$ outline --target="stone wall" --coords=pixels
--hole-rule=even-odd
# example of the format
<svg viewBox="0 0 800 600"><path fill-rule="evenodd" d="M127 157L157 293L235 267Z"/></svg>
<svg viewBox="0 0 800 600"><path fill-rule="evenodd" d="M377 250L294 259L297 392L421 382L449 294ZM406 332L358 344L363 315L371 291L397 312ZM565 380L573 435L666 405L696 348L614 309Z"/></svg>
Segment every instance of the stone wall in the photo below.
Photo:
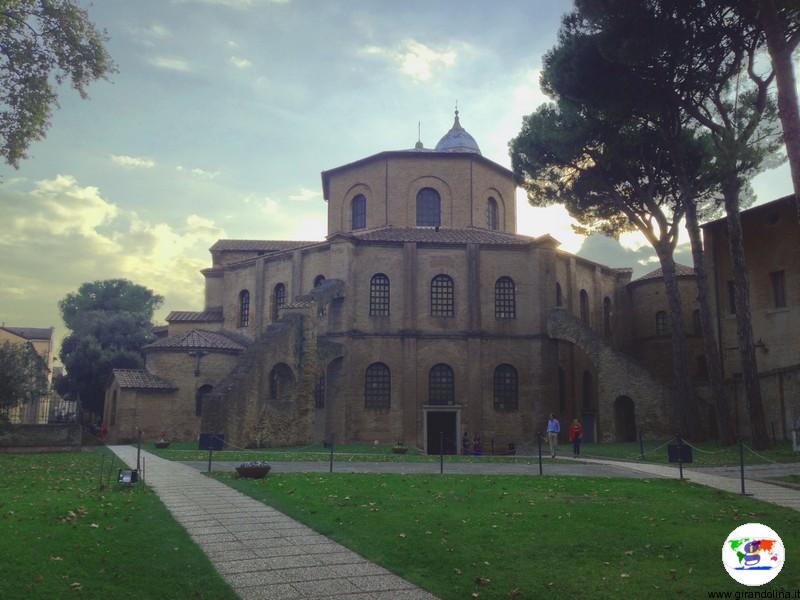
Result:
<svg viewBox="0 0 800 600"><path fill-rule="evenodd" d="M0 424L0 453L19 452L79 451L81 447L82 432L81 425L76 423L68 424L22 425Z"/></svg>

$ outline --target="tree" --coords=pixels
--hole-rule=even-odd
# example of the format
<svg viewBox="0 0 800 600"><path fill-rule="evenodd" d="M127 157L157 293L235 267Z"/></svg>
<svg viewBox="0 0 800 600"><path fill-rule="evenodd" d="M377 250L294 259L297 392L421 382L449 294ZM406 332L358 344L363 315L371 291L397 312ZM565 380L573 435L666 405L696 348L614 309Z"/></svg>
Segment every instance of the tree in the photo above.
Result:
<svg viewBox="0 0 800 600"><path fill-rule="evenodd" d="M542 80L543 89L556 98L558 103L545 105L524 119L521 133L510 142L513 170L520 184L527 190L529 200L533 205L564 204L570 214L580 222L586 233L597 232L615 236L630 229L639 230L655 249L663 272L671 316L673 388L672 411L673 425L683 436L698 437L696 424L681 300L674 258L674 252L683 215L678 188L664 167L670 158L652 127L637 119L618 113L614 115L598 110L589 103L571 101L559 93L570 86L565 82L585 68L592 70L591 49L583 44L583 40L562 35L561 44L546 57ZM575 68L567 75L567 61ZM603 95L603 90L595 90L596 94Z"/></svg>
<svg viewBox="0 0 800 600"><path fill-rule="evenodd" d="M16 168L21 160L27 158L27 150L32 142L43 139L49 126L53 108L59 106L54 84L60 85L68 80L83 99L87 97L86 89L92 81L107 77L116 68L104 45L108 38L89 21L87 11L78 6L74 0L0 0L0 154L6 162Z"/></svg>
<svg viewBox="0 0 800 600"><path fill-rule="evenodd" d="M76 293L70 293L58 303L64 322L72 332L63 340L60 356L67 373L58 391L80 398L83 408L96 413L102 413L105 385L113 368L141 368L143 364L141 348L152 340L152 319L154 311L162 304L163 298L145 287L123 279L85 282Z"/></svg>
<svg viewBox="0 0 800 600"><path fill-rule="evenodd" d="M36 352L30 343L16 344L5 342L0 345L0 415L21 404L33 403L48 393L47 366L42 358Z"/></svg>

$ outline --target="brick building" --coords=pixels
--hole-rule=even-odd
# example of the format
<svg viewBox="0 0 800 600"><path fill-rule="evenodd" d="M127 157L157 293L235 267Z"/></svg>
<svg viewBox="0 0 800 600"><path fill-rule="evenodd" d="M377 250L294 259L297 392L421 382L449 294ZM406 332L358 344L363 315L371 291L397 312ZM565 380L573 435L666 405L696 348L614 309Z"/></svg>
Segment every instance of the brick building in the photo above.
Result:
<svg viewBox="0 0 800 600"><path fill-rule="evenodd" d="M661 371L660 333L645 332L646 313L663 283L656 275L631 283L631 270L611 268L559 250L557 241L547 235L536 238L516 234L515 185L512 172L483 156L475 140L461 127L457 112L453 126L435 147L382 152L322 173L323 196L328 206L328 237L323 241L220 240L211 247L212 266L202 271L205 281L205 310L174 312L168 316L168 335L145 349L147 373L169 383L170 389L144 391L112 382L105 402L111 439L124 439L141 426L146 436L193 440L200 431L222 433L234 445L306 443L334 437L338 441L399 441L437 453L442 435L446 451L456 451L465 432L482 435L485 446L530 443L544 426L549 412L582 420L589 439L631 439L639 426L653 436L668 434L668 384ZM234 341L239 347L222 349L206 341L213 334ZM124 416L120 412L124 395L141 395ZM691 295L693 274L682 275L681 283Z"/></svg>

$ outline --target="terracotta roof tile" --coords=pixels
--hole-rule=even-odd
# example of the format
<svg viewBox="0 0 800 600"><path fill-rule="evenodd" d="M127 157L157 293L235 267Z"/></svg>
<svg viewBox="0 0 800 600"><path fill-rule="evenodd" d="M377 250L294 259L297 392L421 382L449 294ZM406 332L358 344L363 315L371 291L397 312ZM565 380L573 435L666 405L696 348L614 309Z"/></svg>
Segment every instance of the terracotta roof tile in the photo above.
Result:
<svg viewBox="0 0 800 600"><path fill-rule="evenodd" d="M521 235L475 228L463 229L435 228L384 228L363 233L354 233L358 239L368 241L407 242L437 243L446 244L464 244L468 243L510 245L526 245L536 242L535 238Z"/></svg>
<svg viewBox="0 0 800 600"><path fill-rule="evenodd" d="M314 244L320 242L316 241L298 241L276 240L246 240L220 239L210 247L210 252L239 251L251 251L272 252L292 249Z"/></svg>
<svg viewBox="0 0 800 600"><path fill-rule="evenodd" d="M683 276L694 276L695 274L693 267L688 266L678 263L675 264L676 271L676 275L680 277ZM646 280L663 278L663 272L661 268L659 268L634 280L636 282Z"/></svg>
<svg viewBox="0 0 800 600"><path fill-rule="evenodd" d="M47 340L51 338L52 330L51 328L18 327L4 326L0 327L0 328L19 336L29 340Z"/></svg>
<svg viewBox="0 0 800 600"><path fill-rule="evenodd" d="M171 311L166 318L166 322L219 322L223 321L223 312L221 307L202 311Z"/></svg>
<svg viewBox="0 0 800 600"><path fill-rule="evenodd" d="M143 369L114 369L113 374L121 388L148 390L155 390L172 391L178 389L175 385Z"/></svg>
<svg viewBox="0 0 800 600"><path fill-rule="evenodd" d="M243 351L250 342L246 337L230 332L217 332L198 329L194 329L184 334L161 338L143 348L149 350L185 349L185 350L202 349L237 353Z"/></svg>

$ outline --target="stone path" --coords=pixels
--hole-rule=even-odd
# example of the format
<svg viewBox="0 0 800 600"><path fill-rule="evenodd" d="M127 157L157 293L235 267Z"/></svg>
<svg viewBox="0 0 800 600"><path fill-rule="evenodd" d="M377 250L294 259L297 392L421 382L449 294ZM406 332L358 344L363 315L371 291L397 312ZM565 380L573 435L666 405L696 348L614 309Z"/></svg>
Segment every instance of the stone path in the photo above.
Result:
<svg viewBox="0 0 800 600"><path fill-rule="evenodd" d="M172 514L208 556L218 571L243 600L335 599L340 600L437 600L434 596L279 512L183 464L165 460L143 450L142 454L146 459L146 479ZM136 449L130 446L110 446L111 450L131 467L136 465Z"/></svg>
<svg viewBox="0 0 800 600"><path fill-rule="evenodd" d="M800 511L800 491L745 478L745 493L757 499ZM733 477L726 470L726 475L718 475L694 469L684 468L684 478L694 483L737 494L741 493L741 486L740 479ZM680 475L677 467L645 463L638 463L610 460L581 458L582 462L599 465L610 465L653 476L676 478Z"/></svg>
<svg viewBox="0 0 800 600"><path fill-rule="evenodd" d="M341 461L334 463L334 472L343 473L385 473L408 474L439 474L440 466L438 462L349 462ZM549 463L545 462L543 468L544 475L556 475L606 477L651 478L653 474L641 473L613 464L605 465L591 464ZM538 475L538 464L504 463L477 463L455 462L445 462L444 473L454 475ZM328 461L274 461L270 463L274 473L302 473L313 472L326 473L330 470ZM242 462L214 461L212 467L213 471L232 471ZM204 461L187 461L183 463L203 472L207 471L208 463Z"/></svg>

